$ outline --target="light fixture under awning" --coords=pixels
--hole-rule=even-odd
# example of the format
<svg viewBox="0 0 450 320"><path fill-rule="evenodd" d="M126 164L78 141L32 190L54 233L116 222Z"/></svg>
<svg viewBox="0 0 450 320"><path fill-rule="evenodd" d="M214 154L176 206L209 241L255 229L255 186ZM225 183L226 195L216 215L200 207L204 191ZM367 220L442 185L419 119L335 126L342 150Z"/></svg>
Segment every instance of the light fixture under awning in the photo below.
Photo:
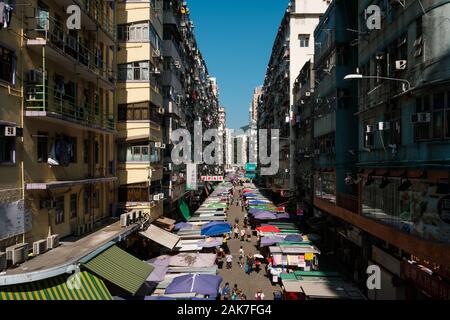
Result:
<svg viewBox="0 0 450 320"><path fill-rule="evenodd" d="M180 240L180 237L176 235L166 231L154 225L150 225L150 226L146 231L140 232L141 235L167 248L173 250Z"/></svg>

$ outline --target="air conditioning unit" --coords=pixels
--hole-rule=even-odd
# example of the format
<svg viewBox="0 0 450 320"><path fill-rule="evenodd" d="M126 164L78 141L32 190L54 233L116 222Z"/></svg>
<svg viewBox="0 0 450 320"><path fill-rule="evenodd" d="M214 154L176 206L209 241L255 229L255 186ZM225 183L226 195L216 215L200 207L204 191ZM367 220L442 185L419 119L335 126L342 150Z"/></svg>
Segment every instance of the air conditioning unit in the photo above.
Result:
<svg viewBox="0 0 450 320"><path fill-rule="evenodd" d="M396 70L406 70L407 64L407 60L398 60L395 62Z"/></svg>
<svg viewBox="0 0 450 320"><path fill-rule="evenodd" d="M430 123L431 121L431 114L429 113L416 113L418 114L413 114L411 117L411 122L414 123Z"/></svg>
<svg viewBox="0 0 450 320"><path fill-rule="evenodd" d="M383 131L390 130L390 123L388 122L379 122L378 125L378 129L379 131Z"/></svg>
<svg viewBox="0 0 450 320"><path fill-rule="evenodd" d="M120 217L120 226L123 227L127 227L129 224L129 218L128 214L121 214Z"/></svg>
<svg viewBox="0 0 450 320"><path fill-rule="evenodd" d="M0 252L0 271L2 271L6 269L7 265L6 253L4 252Z"/></svg>
<svg viewBox="0 0 450 320"><path fill-rule="evenodd" d="M41 83L43 82L43 73L41 70L33 69L28 72L27 77L28 83L32 84Z"/></svg>
<svg viewBox="0 0 450 320"><path fill-rule="evenodd" d="M160 74L161 74L161 73L160 69L156 68L153 70L153 74L157 75Z"/></svg>
<svg viewBox="0 0 450 320"><path fill-rule="evenodd" d="M17 134L17 128L15 127L5 127L5 129L4 136L7 137L15 137Z"/></svg>
<svg viewBox="0 0 450 320"><path fill-rule="evenodd" d="M137 212L135 211L131 211L133 212L128 213L130 223L132 224L136 222L137 218Z"/></svg>
<svg viewBox="0 0 450 320"><path fill-rule="evenodd" d="M29 248L28 243L20 243L22 244L18 244L6 248L6 259L12 262L13 265L16 265L26 261L28 258L28 252Z"/></svg>
<svg viewBox="0 0 450 320"><path fill-rule="evenodd" d="M47 250L47 240L43 239L45 240L40 240L33 243L33 255L39 255L45 253Z"/></svg>
<svg viewBox="0 0 450 320"><path fill-rule="evenodd" d="M162 144L161 147L161 149L166 149L166 144Z"/></svg>
<svg viewBox="0 0 450 320"><path fill-rule="evenodd" d="M305 92L305 96L310 97L311 96L311 92L310 91L306 91L308 92Z"/></svg>
<svg viewBox="0 0 450 320"><path fill-rule="evenodd" d="M373 125L367 125L366 128L365 132L367 133L371 133L375 132L375 129Z"/></svg>
<svg viewBox="0 0 450 320"><path fill-rule="evenodd" d="M59 235L57 234L53 234L47 238L47 248L48 250L56 248L58 245L59 247Z"/></svg>
<svg viewBox="0 0 450 320"><path fill-rule="evenodd" d="M160 193L159 196L159 200L163 200L164 198L164 193Z"/></svg>
<svg viewBox="0 0 450 320"><path fill-rule="evenodd" d="M181 65L180 61L176 61L175 60L174 65L176 69L181 69Z"/></svg>
<svg viewBox="0 0 450 320"><path fill-rule="evenodd" d="M159 194L157 194L153 196L153 201L159 201Z"/></svg>
<svg viewBox="0 0 450 320"><path fill-rule="evenodd" d="M163 107L159 107L157 110L158 113L160 114L164 114L164 108Z"/></svg>
<svg viewBox="0 0 450 320"><path fill-rule="evenodd" d="M155 142L155 148L161 148L162 144L161 142Z"/></svg>
<svg viewBox="0 0 450 320"><path fill-rule="evenodd" d="M182 102L182 98L184 98L180 95L177 95L176 98L176 104L180 105Z"/></svg>

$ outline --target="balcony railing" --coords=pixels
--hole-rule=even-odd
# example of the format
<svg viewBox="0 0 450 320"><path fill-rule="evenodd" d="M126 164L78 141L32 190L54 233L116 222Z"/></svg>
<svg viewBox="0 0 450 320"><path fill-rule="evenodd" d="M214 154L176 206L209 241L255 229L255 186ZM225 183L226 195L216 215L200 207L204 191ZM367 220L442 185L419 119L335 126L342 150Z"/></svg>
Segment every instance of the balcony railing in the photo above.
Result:
<svg viewBox="0 0 450 320"><path fill-rule="evenodd" d="M99 26L112 38L115 39L115 31L114 18L107 15L101 6L99 1L89 0L77 0L81 5L81 7L90 17L94 21L96 21ZM105 7L109 5L109 1L104 1Z"/></svg>
<svg viewBox="0 0 450 320"><path fill-rule="evenodd" d="M52 18L36 18L37 20L36 28L33 30L40 36L45 38L54 48L85 66L99 76L113 83L115 79L115 73L112 65L108 65L104 58L103 53L99 48L90 48L82 44L78 37L71 35L67 29L63 27L62 23Z"/></svg>
<svg viewBox="0 0 450 320"><path fill-rule="evenodd" d="M355 196L348 195L346 194L338 193L337 198L337 206L341 207L352 212L356 214L359 214L360 210L360 205L357 197Z"/></svg>
<svg viewBox="0 0 450 320"><path fill-rule="evenodd" d="M111 115L100 114L101 106L97 104L78 103L75 98L64 94L55 90L51 89L43 85L35 84L27 86L25 95L26 107L26 111L45 112L58 116L64 120L77 123L83 125L93 127L97 127L102 129L115 130L115 118Z"/></svg>

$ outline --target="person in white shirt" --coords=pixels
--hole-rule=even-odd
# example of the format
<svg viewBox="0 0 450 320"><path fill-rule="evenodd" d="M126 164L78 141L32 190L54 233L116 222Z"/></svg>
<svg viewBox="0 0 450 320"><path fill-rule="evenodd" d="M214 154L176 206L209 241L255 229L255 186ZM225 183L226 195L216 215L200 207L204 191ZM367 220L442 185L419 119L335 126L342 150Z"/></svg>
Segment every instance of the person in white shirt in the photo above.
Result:
<svg viewBox="0 0 450 320"><path fill-rule="evenodd" d="M255 296L255 300L264 300L265 296L261 289L260 289L256 292Z"/></svg>

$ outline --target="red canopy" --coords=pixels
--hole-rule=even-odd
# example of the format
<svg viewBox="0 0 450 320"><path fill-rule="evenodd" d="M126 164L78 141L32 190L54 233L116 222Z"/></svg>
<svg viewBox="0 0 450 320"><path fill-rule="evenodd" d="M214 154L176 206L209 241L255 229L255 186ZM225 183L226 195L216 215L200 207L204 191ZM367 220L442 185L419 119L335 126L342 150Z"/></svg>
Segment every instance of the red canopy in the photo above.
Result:
<svg viewBox="0 0 450 320"><path fill-rule="evenodd" d="M244 189L243 192L245 193L249 193L253 191L250 189Z"/></svg>
<svg viewBox="0 0 450 320"><path fill-rule="evenodd" d="M257 231L264 232L272 232L276 233L280 232L280 228L279 230L277 227L269 225L265 226L263 226L256 228Z"/></svg>

